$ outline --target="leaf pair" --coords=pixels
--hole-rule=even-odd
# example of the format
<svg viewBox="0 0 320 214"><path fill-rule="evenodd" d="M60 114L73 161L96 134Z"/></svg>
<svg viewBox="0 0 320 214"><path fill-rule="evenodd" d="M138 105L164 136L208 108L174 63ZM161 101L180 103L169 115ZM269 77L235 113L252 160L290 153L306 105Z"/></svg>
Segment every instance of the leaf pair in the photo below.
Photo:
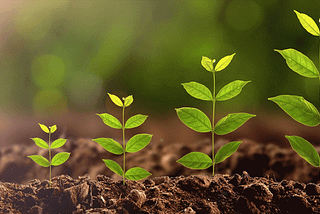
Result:
<svg viewBox="0 0 320 214"><path fill-rule="evenodd" d="M119 175L123 177L123 183L125 186L125 178L132 180L140 180L145 178L151 175L149 172L139 167L132 168L125 172L125 153L127 152L131 153L138 152L150 143L152 135L148 134L138 134L129 139L129 141L125 144L125 130L138 127L144 123L148 116L139 114L131 117L124 123L124 109L132 104L133 100L133 96L131 95L123 99L123 103L120 98L115 95L107 93L111 100L118 106L123 108L123 112L122 116L123 120L123 125L119 120L113 116L109 114L105 113L101 114L97 114L103 121L106 125L112 128L118 129L122 129L123 135L123 145L116 141L110 138L102 138L92 139L108 151L114 154L119 155L123 154L124 156L123 168L117 163L111 160L107 159L103 159L104 162L109 169Z"/></svg>
<svg viewBox="0 0 320 214"><path fill-rule="evenodd" d="M307 126L315 126L319 125L320 121L320 115L316 107L311 103L306 100L301 96L289 95L279 95L268 99L274 102L296 121L303 124ZM309 78L320 78L319 72L317 68L311 60L306 56L300 52L294 49L286 49L284 50L274 50L281 54L286 61L289 68L300 75ZM297 136L285 136L289 141L292 148L303 158L309 163L316 167L320 167L320 158L317 152L312 145L306 140L301 137ZM312 18L305 14L298 12L294 10L301 24L305 29L306 31L315 36L320 36L320 32L318 27Z"/></svg>
<svg viewBox="0 0 320 214"><path fill-rule="evenodd" d="M179 118L185 125L194 130L198 132L212 132L212 131L219 135L224 135L234 131L244 124L246 121L255 116L255 115L250 114L246 113L235 113L229 114L225 117L218 121L213 131L212 127L211 122L209 118L201 111L199 109L188 107L184 107L182 108L176 109Z"/></svg>
<svg viewBox="0 0 320 214"><path fill-rule="evenodd" d="M34 155L28 156L30 158L35 162L41 166L46 167L50 167L50 180L49 184L51 188L51 166L58 166L62 164L67 161L70 156L70 153L66 152L62 152L58 153L51 159L51 149L54 149L62 147L66 142L68 140L64 139L59 139L55 140L52 144L50 144L50 140L51 134L55 132L57 129L56 125L52 126L48 128L48 127L44 125L39 123L40 128L44 131L44 132L49 134L49 144L43 140L39 138L31 138L35 143L38 147L46 149L50 150L49 151L49 160L42 156L38 155Z"/></svg>
<svg viewBox="0 0 320 214"><path fill-rule="evenodd" d="M240 94L244 86L251 81L246 81L236 80L226 85L215 95L215 73L224 69L230 64L235 54L234 54L223 57L214 68L215 61L203 56L201 62L202 66L213 74L214 88L213 93L205 86L196 82L183 83L182 85L188 94L197 99L207 101L211 101L213 104L213 121L211 122L209 118L200 109L188 107L177 108L176 111L179 118L186 126L198 132L213 132L212 138L212 142L214 145L214 133L221 135L223 135L234 131L242 125L249 119L255 115L244 113L237 113L229 114L223 118L214 126L215 104L216 101L223 101L228 100ZM192 169L204 169L221 162L233 154L238 148L241 142L240 140L235 142L232 142L225 145L219 150L214 157L214 151L212 151L213 160L206 154L198 152L192 152L184 156L176 162ZM214 166L213 168L213 175L214 173Z"/></svg>
<svg viewBox="0 0 320 214"><path fill-rule="evenodd" d="M217 164L223 161L230 156L238 149L239 145L243 142L239 141L234 141L236 142L231 142L221 147L217 153L214 158L214 161L206 154L199 152L193 152L189 153L181 158L176 162L180 163L185 166L192 169L204 169L208 168L214 164Z"/></svg>

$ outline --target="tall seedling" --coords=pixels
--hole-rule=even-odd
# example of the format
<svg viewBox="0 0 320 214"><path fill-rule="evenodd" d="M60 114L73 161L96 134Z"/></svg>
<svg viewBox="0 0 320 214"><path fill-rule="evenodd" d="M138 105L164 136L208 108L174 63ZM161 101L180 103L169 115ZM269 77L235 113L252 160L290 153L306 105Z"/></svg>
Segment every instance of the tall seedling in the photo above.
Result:
<svg viewBox="0 0 320 214"><path fill-rule="evenodd" d="M274 102L296 121L303 124L307 126L315 126L319 125L320 121L320 115L318 111L314 105L306 100L302 96L288 95L279 95L268 99ZM274 50L281 54L286 61L289 68L300 75L309 78L316 78L320 79L319 71L313 62L306 56L300 52L294 49L287 49L283 50ZM319 155L313 146L308 141L301 137L297 136L290 136L286 135L285 137L289 140L292 148L303 158L309 163L316 167L320 167L320 159ZM312 18L305 14L294 11L302 26L306 31L315 36L320 36L320 32L318 27Z"/></svg>
<svg viewBox="0 0 320 214"><path fill-rule="evenodd" d="M225 145L214 155L214 134L224 135L234 131L242 125L249 119L256 115L245 113L232 113L223 118L214 125L215 119L215 111L216 101L223 101L228 100L238 95L246 84L251 81L246 81L236 80L226 85L216 94L215 82L216 80L216 73L226 68L234 57L235 53L231 55L223 57L214 68L215 59L214 61L206 57L202 57L201 63L203 67L213 75L213 89L212 93L206 86L196 82L183 83L182 85L187 92L189 94L193 97L202 100L212 102L212 121L199 109L188 107L177 108L176 111L178 116L183 123L190 128L198 132L212 132L212 159L206 154L199 152L192 152L187 154L177 161L186 167L193 169L205 169L213 165L213 170L212 174L214 175L214 166L232 155L238 148L241 142L239 141L231 142Z"/></svg>
<svg viewBox="0 0 320 214"><path fill-rule="evenodd" d="M107 93L114 104L122 108L122 124L118 119L111 115L106 113L101 114L97 114L103 121L109 127L122 130L122 136L123 140L122 145L116 141L110 138L98 138L92 140L99 144L105 149L110 152L114 154L119 155L123 154L123 169L119 164L112 160L108 159L103 159L106 165L110 170L123 177L123 185L125 185L125 178L132 180L140 180L147 177L152 174L142 168L138 167L134 167L126 171L125 162L125 158L126 152L132 153L140 151L142 149L150 143L152 135L148 134L138 134L129 139L126 144L125 130L137 127L144 123L148 116L139 114L131 117L125 122L125 108L131 105L133 101L133 96L129 96L123 99L123 103L120 98L115 95Z"/></svg>

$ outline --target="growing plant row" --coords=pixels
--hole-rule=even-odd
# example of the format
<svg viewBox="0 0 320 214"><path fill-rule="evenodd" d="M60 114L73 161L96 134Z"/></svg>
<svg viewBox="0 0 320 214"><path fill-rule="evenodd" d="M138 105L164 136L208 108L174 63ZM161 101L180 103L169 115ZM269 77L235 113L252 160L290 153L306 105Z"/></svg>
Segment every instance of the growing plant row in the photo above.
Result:
<svg viewBox="0 0 320 214"><path fill-rule="evenodd" d="M226 68L231 62L236 53L234 53L219 60L215 66L213 65L217 60L202 56L201 64L212 76L213 81L212 90L200 83L196 82L183 83L182 85L188 94L195 98L212 103L212 110L211 119L202 111L196 108L190 107L177 108L176 111L178 117L185 125L197 132L205 133L211 131L212 141L212 153L211 157L204 153L198 152L191 152L180 158L177 162L191 169L205 169L213 166L212 175L214 175L215 164L222 162L236 151L242 142L238 141L231 142L221 147L216 154L214 149L215 139L215 135L224 135L232 132L240 127L251 118L257 116L249 113L231 113L221 119L215 124L216 103L229 100L239 95L242 90L250 81L236 80L227 84L216 93L216 74ZM123 185L125 185L125 180L140 180L146 178L152 174L145 169L138 167L134 167L130 169L126 169L126 153L134 153L139 151L148 145L152 138L152 134L138 134L132 137L126 142L125 130L141 126L149 116L140 114L134 115L125 121L125 108L129 106L133 103L133 95L121 99L116 95L108 93L109 97L115 105L122 108L122 118L120 120L108 113L97 114L107 126L117 129L122 130L122 144L111 138L102 138L92 139L109 152L118 155L123 155L123 163L122 167L117 163L110 159L102 159L106 166L112 171L123 178ZM316 107L301 96L289 95L281 95L267 99L274 102L296 121L307 126L317 126L320 122L320 115ZM56 124L48 127L39 123L40 128L45 132L49 134L49 139L48 143L39 138L30 138L41 148L48 149L49 155L49 160L39 155L27 156L43 167L49 167L50 180L49 184L51 188L51 167L61 165L70 157L70 153L66 152L60 152L51 159L51 149L61 148L66 142L66 139L60 139L50 142L51 134L57 130ZM320 79L320 75L318 70L314 63L306 56L300 52L294 49L287 49L283 50L274 50L282 55L290 69L304 77ZM311 143L299 136L286 136L291 146L302 158L317 168L320 166L320 159L319 155ZM305 14L294 11L299 21L305 30L315 36L320 36L319 28L312 18Z"/></svg>

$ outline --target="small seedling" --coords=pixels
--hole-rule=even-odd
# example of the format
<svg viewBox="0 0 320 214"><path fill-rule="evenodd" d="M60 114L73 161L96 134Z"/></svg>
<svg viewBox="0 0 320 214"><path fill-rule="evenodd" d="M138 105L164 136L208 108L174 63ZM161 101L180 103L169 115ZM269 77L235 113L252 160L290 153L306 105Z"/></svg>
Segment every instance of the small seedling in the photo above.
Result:
<svg viewBox="0 0 320 214"><path fill-rule="evenodd" d="M144 123L148 116L139 114L131 117L125 122L125 108L131 105L133 101L133 96L131 95L123 99L123 103L120 98L115 95L107 93L109 96L113 103L122 108L122 124L118 119L111 115L106 113L101 114L97 114L103 121L107 126L117 129L122 129L122 134L123 140L122 145L116 141L110 138L98 138L92 140L99 144L105 149L110 152L114 154L119 155L123 154L123 169L119 164L112 160L108 159L102 159L110 170L123 177L123 185L125 185L125 178L132 180L140 180L146 178L152 174L142 168L138 167L134 167L126 171L125 162L125 156L126 152L132 153L140 151L142 149L150 143L152 135L148 134L138 134L129 139L126 144L125 137L125 130L138 127Z"/></svg>
<svg viewBox="0 0 320 214"><path fill-rule="evenodd" d="M234 153L242 142L240 141L231 142L221 147L214 157L214 134L224 135L234 131L242 125L249 119L256 115L245 113L232 113L223 118L214 126L215 116L215 107L216 101L223 101L231 99L239 94L244 86L251 81L246 81L236 80L226 85L216 94L215 84L216 73L223 70L229 65L235 54L223 57L214 68L215 59L214 61L206 57L202 57L201 64L205 69L213 74L213 93L205 86L196 82L183 83L182 85L189 95L195 98L206 101L210 101L213 103L212 118L212 123L210 120L201 110L195 108L187 107L177 108L176 111L178 116L183 123L190 128L198 132L212 132L212 154L213 160L206 154L199 152L192 152L187 154L177 161L186 167L193 169L205 169L213 165L213 176L214 174L214 165L223 161Z"/></svg>
<svg viewBox="0 0 320 214"><path fill-rule="evenodd" d="M51 149L54 149L62 147L66 142L68 140L64 139L58 139L51 143L50 144L51 134L54 133L57 129L56 125L50 126L48 127L44 125L39 123L40 128L44 131L44 132L49 134L49 143L48 143L43 140L39 138L31 138L39 148L49 149L49 160L42 156L38 155L34 155L28 156L30 158L35 162L41 166L46 167L50 167L50 174L49 187L51 188L51 171L52 166L58 166L62 164L66 161L67 161L70 155L70 153L66 152L57 153L51 160Z"/></svg>
<svg viewBox="0 0 320 214"><path fill-rule="evenodd" d="M307 126L315 126L319 125L320 121L320 115L316 107L311 103L306 100L301 96L289 95L279 95L268 99L274 102L296 121L303 124ZM287 64L290 69L302 76L310 78L320 78L319 72L317 68L313 62L306 56L300 52L294 49L286 49L284 50L274 50L281 54L286 61ZM288 139L294 151L295 151L310 164L316 167L320 167L320 159L319 155L311 143L301 137L297 136L290 136L286 135L285 137ZM296 15L304 29L311 34L319 37L320 33L319 29L317 25L312 18L305 14L294 11Z"/></svg>

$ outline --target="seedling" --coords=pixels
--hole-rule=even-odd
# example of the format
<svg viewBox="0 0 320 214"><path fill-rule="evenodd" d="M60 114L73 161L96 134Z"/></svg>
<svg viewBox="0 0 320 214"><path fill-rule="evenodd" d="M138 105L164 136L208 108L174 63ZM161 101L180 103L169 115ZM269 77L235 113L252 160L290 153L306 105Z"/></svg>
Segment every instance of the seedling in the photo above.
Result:
<svg viewBox="0 0 320 214"><path fill-rule="evenodd" d="M320 121L320 115L316 107L311 103L306 100L300 96L288 95L279 95L268 99L274 102L296 121L303 124L307 126L315 126L319 125ZM317 68L313 62L306 56L300 52L294 49L286 49L284 50L274 50L281 54L286 61L287 64L290 69L302 76L310 78L320 78L319 72ZM286 135L285 137L288 139L294 151L295 151L310 164L316 167L320 167L320 159L319 155L313 146L308 141L301 137L297 136L290 136ZM311 34L315 36L320 36L320 32L318 27L312 18L305 14L298 12L294 10L300 22L304 29Z"/></svg>
<svg viewBox="0 0 320 214"><path fill-rule="evenodd" d="M35 143L38 147L46 149L50 150L49 151L49 160L42 156L38 155L34 155L28 156L30 158L35 162L41 166L50 168L49 173L50 180L49 181L49 186L51 189L51 170L52 166L58 166L62 164L69 158L70 154L70 153L66 152L62 152L58 153L51 159L51 149L54 149L62 147L66 142L68 140L64 139L59 139L55 140L51 145L50 141L52 132L53 134L57 129L56 125L50 126L48 127L42 124L38 123L40 127L44 132L49 134L49 141L48 143L43 140L39 138L31 138Z"/></svg>
<svg viewBox="0 0 320 214"><path fill-rule="evenodd" d="M126 171L125 162L125 156L126 152L132 153L140 151L142 149L150 143L152 135L148 134L138 134L129 139L126 144L125 137L125 130L137 127L144 123L148 116L139 114L131 117L125 122L125 108L131 105L133 101L133 96L131 95L123 99L123 103L120 98L115 95L107 93L109 96L113 103L122 108L122 124L118 119L111 115L106 113L101 114L97 114L103 121L106 125L112 128L118 129L122 129L122 136L123 140L122 145L116 141L110 138L98 138L92 140L99 144L105 149L110 152L114 154L119 155L123 154L123 169L119 164L112 160L108 159L102 159L110 170L123 177L123 185L125 185L125 178L132 180L140 180L146 178L152 174L142 168L138 167L134 167Z"/></svg>
<svg viewBox="0 0 320 214"><path fill-rule="evenodd" d="M177 108L176 111L178 116L183 123L190 128L198 132L212 132L212 159L206 154L199 152L192 152L187 154L177 161L186 167L193 169L204 169L209 168L212 164L213 168L213 176L214 174L214 165L223 161L234 153L238 148L242 141L231 142L221 147L214 157L214 134L224 135L234 131L242 125L249 119L256 115L245 113L234 113L230 114L218 121L214 127L215 117L215 107L216 101L223 101L231 99L239 94L244 86L251 81L246 81L236 80L226 85L216 94L215 82L217 72L221 71L229 65L235 54L223 57L214 68L213 65L216 61L203 56L201 63L203 67L213 75L213 93L205 86L196 82L183 83L182 85L189 95L195 98L206 101L210 101L213 103L212 114L212 121L199 109L188 107Z"/></svg>

